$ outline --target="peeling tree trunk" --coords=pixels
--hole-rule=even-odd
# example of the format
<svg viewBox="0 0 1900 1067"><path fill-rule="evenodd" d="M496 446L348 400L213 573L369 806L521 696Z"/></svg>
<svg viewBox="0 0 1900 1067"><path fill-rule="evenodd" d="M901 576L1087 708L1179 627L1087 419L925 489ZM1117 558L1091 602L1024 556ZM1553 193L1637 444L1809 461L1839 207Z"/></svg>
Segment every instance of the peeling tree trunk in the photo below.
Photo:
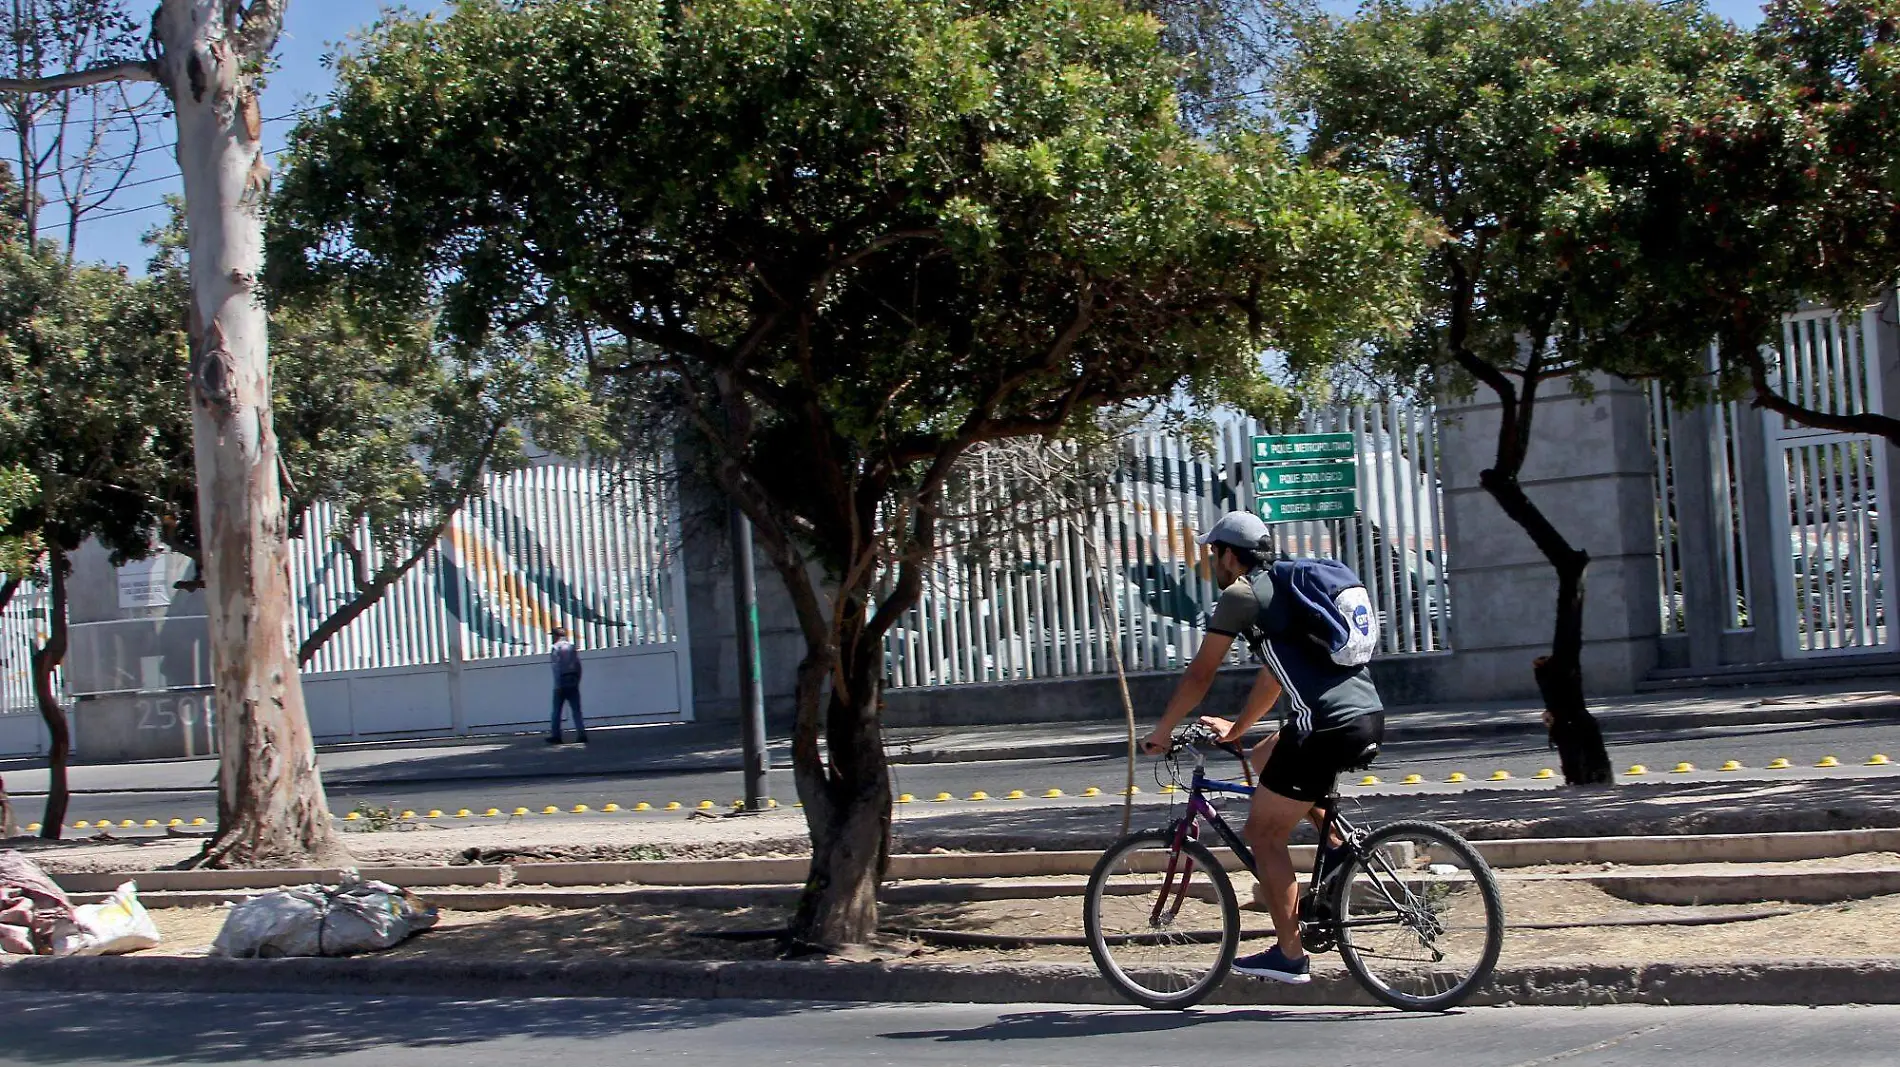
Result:
<svg viewBox="0 0 1900 1067"><path fill-rule="evenodd" d="M165 0L153 29L160 45L159 78L170 94L176 116L178 157L185 192L192 305L189 309L195 444L202 553L215 674L220 758L219 829L200 860L214 866L313 865L341 860L346 854L333 827L318 772L294 655L284 506L278 480L278 453L271 417L266 314L258 289L263 265L261 212L269 176L259 141L261 121L252 72L267 54L281 24L281 3L253 0L235 30L236 0Z"/></svg>
<svg viewBox="0 0 1900 1067"><path fill-rule="evenodd" d="M47 564L50 576L48 606L48 637L31 654L32 681L37 704L48 731L50 742L48 758L49 781L40 837L50 840L60 839L69 802L68 766L71 754L71 734L68 716L53 685L53 672L63 663L68 646L66 570L68 566L65 552L55 547L48 551Z"/></svg>
<svg viewBox="0 0 1900 1067"><path fill-rule="evenodd" d="M863 606L863 598L842 598L846 616L836 657L838 683L827 687L829 650L809 650L798 679L798 720L794 738L794 777L812 840L813 855L808 879L789 933L792 944L829 950L873 941L878 925L877 890L888 864L893 798L879 721L883 652L881 640L866 631L862 611L851 613L849 605ZM821 728L827 746L823 759L819 754L818 739Z"/></svg>

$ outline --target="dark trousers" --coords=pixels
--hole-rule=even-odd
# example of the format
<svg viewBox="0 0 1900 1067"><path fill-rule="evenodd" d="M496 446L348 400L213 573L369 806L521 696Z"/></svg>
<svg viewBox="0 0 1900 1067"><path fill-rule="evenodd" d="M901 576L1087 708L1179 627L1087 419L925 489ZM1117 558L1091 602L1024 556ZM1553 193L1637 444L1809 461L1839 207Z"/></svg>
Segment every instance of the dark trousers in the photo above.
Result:
<svg viewBox="0 0 1900 1067"><path fill-rule="evenodd" d="M562 736L562 722L561 717L564 704L570 705L577 739L585 742L585 729L582 711L580 688L577 683L572 685L557 685L553 692L553 701L550 726L550 737L558 742Z"/></svg>

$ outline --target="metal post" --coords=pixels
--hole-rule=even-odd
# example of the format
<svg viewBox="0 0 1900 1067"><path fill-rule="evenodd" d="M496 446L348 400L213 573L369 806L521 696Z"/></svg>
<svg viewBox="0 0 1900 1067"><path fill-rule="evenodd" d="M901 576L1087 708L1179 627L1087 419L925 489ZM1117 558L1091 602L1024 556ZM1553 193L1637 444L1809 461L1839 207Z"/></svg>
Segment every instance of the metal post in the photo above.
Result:
<svg viewBox="0 0 1900 1067"><path fill-rule="evenodd" d="M768 805L767 777L769 765L767 756L761 662L759 648L758 610L753 554L752 527L749 519L736 504L730 507L730 527L733 551L733 579L743 731L744 800L747 811L763 811Z"/></svg>

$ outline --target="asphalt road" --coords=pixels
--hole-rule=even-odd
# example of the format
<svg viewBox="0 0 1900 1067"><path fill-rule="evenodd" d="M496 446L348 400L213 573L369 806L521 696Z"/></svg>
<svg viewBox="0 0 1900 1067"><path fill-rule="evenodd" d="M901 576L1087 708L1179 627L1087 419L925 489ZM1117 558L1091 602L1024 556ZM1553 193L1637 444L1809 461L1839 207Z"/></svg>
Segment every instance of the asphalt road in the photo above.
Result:
<svg viewBox="0 0 1900 1067"><path fill-rule="evenodd" d="M1651 780L1677 781L1825 777L1900 776L1900 723L1827 722L1688 730L1608 741L1619 773L1638 763L1648 766ZM660 808L672 800L689 807L707 799L722 807L743 794L742 781L735 771L407 783L331 784L332 807L341 815L360 803L418 811L526 807L537 812L549 804L565 810L582 803L597 810L609 801L628 809L643 801ZM1053 787L1072 797L1093 785L1112 794L1125 774L1119 758L1048 759L896 766L897 789L925 800L947 791L962 799L980 789L999 799L1016 788L1035 798ZM1555 753L1527 739L1482 738L1392 746L1372 770L1385 781L1379 790L1395 790L1406 774L1416 773L1439 789L1454 771L1465 773L1475 785L1502 768L1519 781L1556 764ZM215 819L215 797L207 780L205 788L191 791L80 794L75 796L66 821ZM15 795L24 823L37 817L38 797ZM773 788L787 802L792 794L789 772L774 772ZM1885 768L1863 765L1875 752L1890 755L1895 762ZM1825 771L1812 766L1826 755L1836 756L1842 765ZM1747 765L1743 771L1723 772L1716 769L1731 758ZM1154 788L1150 765L1137 772L1142 787ZM1791 760L1792 769L1764 769L1777 756ZM1696 773L1672 773L1681 761L1696 765Z"/></svg>
<svg viewBox="0 0 1900 1067"><path fill-rule="evenodd" d="M600 999L460 1001L418 998L136 995L11 997L0 1012L0 1065L101 1064L274 1064L320 1060L336 1067L518 1067L686 1062L698 1065L982 1064L997 1067L1133 1067L1137 1065L1258 1062L1391 1067L1611 1067L1615 1065L1726 1067L1745 1061L1789 1067L1890 1067L1900 1036L1900 1008L1619 1007L1479 1009L1442 1016L1407 1015L1382 1010L1236 1009L1172 1013L1033 1005L931 1005L851 1006L764 1002L625 1001Z"/></svg>

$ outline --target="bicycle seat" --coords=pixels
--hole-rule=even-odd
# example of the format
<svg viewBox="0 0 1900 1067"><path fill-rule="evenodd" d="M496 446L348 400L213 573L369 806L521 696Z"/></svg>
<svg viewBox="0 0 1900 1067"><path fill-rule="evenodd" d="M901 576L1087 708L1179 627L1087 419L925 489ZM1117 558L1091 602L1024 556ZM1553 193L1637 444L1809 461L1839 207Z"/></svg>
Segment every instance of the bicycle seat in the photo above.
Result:
<svg viewBox="0 0 1900 1067"><path fill-rule="evenodd" d="M1376 758L1380 751L1380 745L1377 741L1368 744L1356 754L1348 765L1348 769L1362 769L1369 766Z"/></svg>

